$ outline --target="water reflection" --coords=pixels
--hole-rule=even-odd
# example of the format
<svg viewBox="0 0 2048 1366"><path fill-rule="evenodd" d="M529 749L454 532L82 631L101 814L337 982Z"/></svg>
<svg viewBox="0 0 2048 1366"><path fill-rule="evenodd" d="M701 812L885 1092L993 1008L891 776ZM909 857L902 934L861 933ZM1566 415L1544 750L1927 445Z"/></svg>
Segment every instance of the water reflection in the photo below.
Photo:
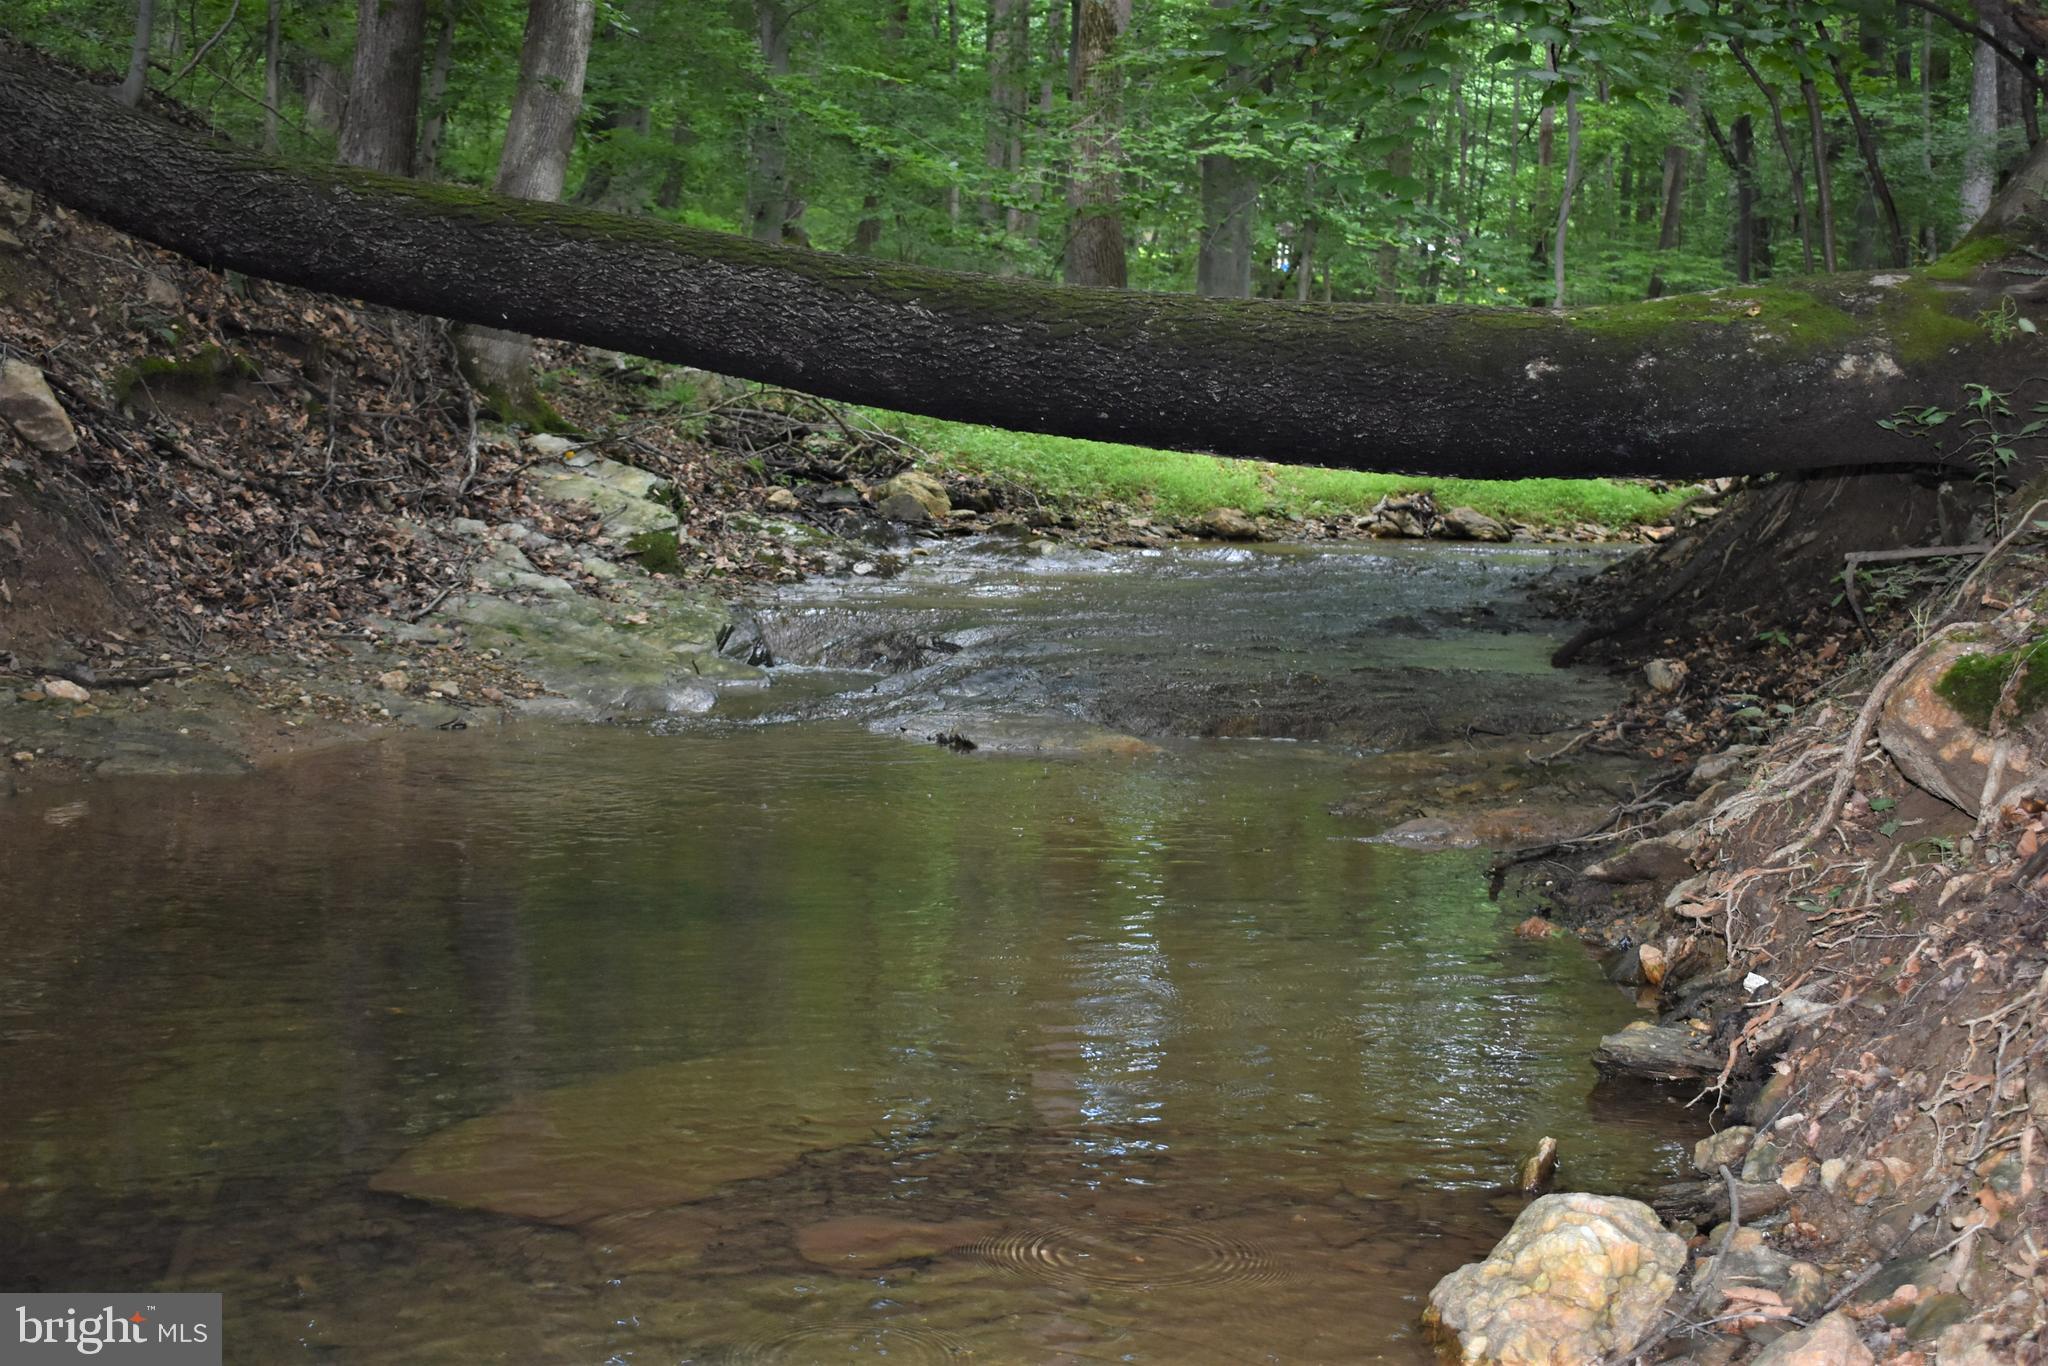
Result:
<svg viewBox="0 0 2048 1366"><path fill-rule="evenodd" d="M1428 1284L1496 1238L1515 1209L1497 1190L1537 1136L1558 1136L1571 1182L1602 1190L1658 1173L1675 1162L1678 1117L1593 1107L1586 1047L1630 1012L1571 947L1510 939L1469 858L1361 845L1328 812L1356 775L1283 746L1214 746L1140 760L1059 763L952 756L845 727L661 736L590 729L393 742L246 779L114 785L0 808L0 922L9 949L0 976L0 1282L18 1286L207 1288L228 1294L231 1359L269 1362L315 1348L351 1361L822 1361L853 1357L1016 1361L1421 1359L1411 1320Z"/></svg>

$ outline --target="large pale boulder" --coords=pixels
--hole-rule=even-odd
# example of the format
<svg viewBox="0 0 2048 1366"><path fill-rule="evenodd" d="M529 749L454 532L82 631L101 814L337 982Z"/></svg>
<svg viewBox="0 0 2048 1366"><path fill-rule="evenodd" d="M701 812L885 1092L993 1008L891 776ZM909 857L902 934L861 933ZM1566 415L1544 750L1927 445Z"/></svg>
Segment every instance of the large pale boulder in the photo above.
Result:
<svg viewBox="0 0 2048 1366"><path fill-rule="evenodd" d="M1424 1324L1456 1361L1514 1366L1576 1366L1633 1347L1652 1331L1685 1263L1685 1241L1662 1228L1653 1210L1637 1201L1578 1193L1547 1196L1530 1204L1486 1261L1461 1268L1440 1281L1431 1293Z"/></svg>
<svg viewBox="0 0 2048 1366"><path fill-rule="evenodd" d="M79 443L70 419L50 388L41 371L25 362L9 359L0 362L0 418L31 446L55 455L74 449Z"/></svg>
<svg viewBox="0 0 2048 1366"><path fill-rule="evenodd" d="M1498 521L1472 508L1459 506L1451 508L1442 514L1442 529L1447 538L1483 542L1506 542L1512 539L1509 529Z"/></svg>
<svg viewBox="0 0 2048 1366"><path fill-rule="evenodd" d="M907 470L892 477L874 491L874 499L879 509L891 498L902 496L909 498L921 507L926 516L935 520L947 517L951 510L950 497L944 484L934 476L915 470Z"/></svg>
<svg viewBox="0 0 2048 1366"><path fill-rule="evenodd" d="M1995 753L1990 737L1964 717L1937 690L1941 680L1960 658L1993 648L1977 642L1955 641L1935 647L1897 686L1882 706L1877 729L1879 740L1905 776L1920 787L1971 814L1979 812L1986 776ZM2020 727L2015 730L2000 788L2006 787L2035 770L2033 752Z"/></svg>

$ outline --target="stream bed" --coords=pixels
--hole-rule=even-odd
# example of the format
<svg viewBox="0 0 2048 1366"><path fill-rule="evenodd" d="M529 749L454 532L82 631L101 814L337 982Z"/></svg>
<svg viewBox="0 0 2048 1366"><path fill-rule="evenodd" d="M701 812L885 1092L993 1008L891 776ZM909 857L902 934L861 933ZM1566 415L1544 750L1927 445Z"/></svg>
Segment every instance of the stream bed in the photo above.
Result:
<svg viewBox="0 0 2048 1366"><path fill-rule="evenodd" d="M1560 1140L1564 1187L1621 1192L1675 1175L1696 1120L1665 1096L1597 1085L1588 1051L1638 1012L1571 940L1523 941L1486 894L1482 852L1418 852L1373 838L1474 763L1491 742L1598 712L1612 685L1542 665L1549 642L1519 604L1534 578L1587 571L1597 558L1504 549L1229 549L1050 556L975 546L939 553L892 580L804 585L757 609L770 686L724 696L707 716L621 726L545 724L389 739L234 778L136 779L29 795L0 809L0 1285L29 1289L222 1291L229 1362L1426 1362L1415 1319L1434 1280L1487 1251L1521 1207L1513 1167L1544 1134Z"/></svg>

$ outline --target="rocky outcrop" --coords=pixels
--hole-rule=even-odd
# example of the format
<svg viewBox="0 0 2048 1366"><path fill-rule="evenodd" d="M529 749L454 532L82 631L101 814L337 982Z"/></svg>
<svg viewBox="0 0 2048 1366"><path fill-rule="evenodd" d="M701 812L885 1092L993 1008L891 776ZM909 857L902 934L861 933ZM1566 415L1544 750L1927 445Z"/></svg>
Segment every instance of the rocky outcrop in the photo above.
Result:
<svg viewBox="0 0 2048 1366"><path fill-rule="evenodd" d="M1602 1073L1631 1075L1662 1081L1696 1081L1719 1075L1721 1060L1701 1046L1692 1030L1638 1021L1601 1040L1592 1059Z"/></svg>
<svg viewBox="0 0 2048 1366"><path fill-rule="evenodd" d="M1685 1258L1684 1240L1662 1228L1652 1210L1636 1201L1583 1194L1546 1196L1530 1204L1486 1261L1463 1267L1441 1280L1432 1292L1424 1322L1451 1360L1507 1366L1574 1366L1632 1348L1655 1327L1660 1311L1675 1289Z"/></svg>
<svg viewBox="0 0 2048 1366"><path fill-rule="evenodd" d="M78 439L69 417L51 390L41 371L25 362L8 359L0 362L0 418L31 446L44 452L54 454L70 451L78 445Z"/></svg>
<svg viewBox="0 0 2048 1366"><path fill-rule="evenodd" d="M1957 640L1934 648L1914 667L1886 699L1878 720L1878 738L1902 773L1916 785L1973 815L1978 812L1995 747L1991 738L1965 718L1938 692L1939 683L1960 658L1988 652L1984 644ZM1999 785L2001 789L2025 777L2037 766L2030 746L2017 736L2007 752L2007 766Z"/></svg>

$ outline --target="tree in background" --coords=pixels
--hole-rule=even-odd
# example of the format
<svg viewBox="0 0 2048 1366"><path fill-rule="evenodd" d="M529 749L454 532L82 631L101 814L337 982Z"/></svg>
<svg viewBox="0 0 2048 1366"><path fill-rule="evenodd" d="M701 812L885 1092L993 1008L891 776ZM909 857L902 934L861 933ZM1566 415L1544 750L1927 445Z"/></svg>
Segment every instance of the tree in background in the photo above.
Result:
<svg viewBox="0 0 2048 1366"><path fill-rule="evenodd" d="M338 151L339 158L347 164L395 175L411 175L415 164L422 71L421 63L425 26L425 0L359 0L353 63Z"/></svg>
<svg viewBox="0 0 2048 1366"><path fill-rule="evenodd" d="M591 46L595 0L530 0L520 55L520 66L494 185L495 193L517 199L552 201L560 199L582 111L586 67ZM502 416L514 420L534 412L537 402L532 375L532 342L525 335L474 326L461 331L458 343L466 373Z"/></svg>

